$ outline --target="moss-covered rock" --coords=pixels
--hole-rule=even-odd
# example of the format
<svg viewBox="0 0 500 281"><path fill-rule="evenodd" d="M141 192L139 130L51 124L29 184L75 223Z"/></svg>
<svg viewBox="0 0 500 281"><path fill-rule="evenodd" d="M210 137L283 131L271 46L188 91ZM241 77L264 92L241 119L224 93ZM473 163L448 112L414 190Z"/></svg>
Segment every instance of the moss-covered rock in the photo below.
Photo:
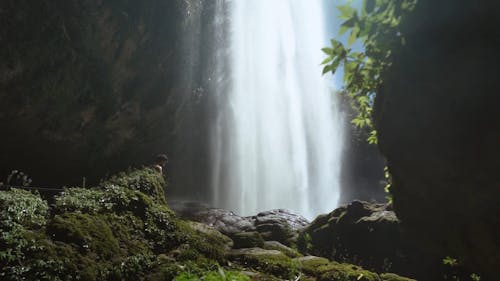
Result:
<svg viewBox="0 0 500 281"><path fill-rule="evenodd" d="M414 274L419 251L411 242L404 238L402 225L392 210L385 204L380 204L361 201L354 201L336 209L328 214L318 216L312 223L301 231L297 246L304 253L321 256L340 262L357 264L368 270L380 273L385 272L394 272L400 274Z"/></svg>
<svg viewBox="0 0 500 281"><path fill-rule="evenodd" d="M56 215L48 226L48 233L54 241L59 241L76 246L80 252L91 252L96 254L98 258L107 260L122 255L118 240L114 236L108 223L108 217L104 216L92 216L87 214L69 213L61 215Z"/></svg>
<svg viewBox="0 0 500 281"><path fill-rule="evenodd" d="M226 252L229 248L232 242L228 237L213 229L208 230L204 227L201 226L196 223L183 221L179 221L176 233L182 243L186 245L188 250L187 254L192 255L191 260L195 260L201 257L206 258L223 263L226 261ZM186 249L180 252L186 254Z"/></svg>
<svg viewBox="0 0 500 281"><path fill-rule="evenodd" d="M286 246L277 241L265 241L262 246L263 249L272 250L277 250L283 253L289 257L292 258L296 258L302 255L297 251L296 250Z"/></svg>
<svg viewBox="0 0 500 281"><path fill-rule="evenodd" d="M416 262L423 280L436 280L442 276L436 268L442 258L448 256L456 257L467 272L480 274L483 280L497 280L500 266L500 203L499 173L500 161L500 124L499 120L500 102L498 75L500 63L498 35L500 31L500 6L498 1L485 1L478 5L476 1L432 0L419 0L414 10L397 28L405 37L406 44L391 50L391 66L382 76L383 83L378 90L374 103L374 122L377 132L379 147L386 158L392 177L391 191L393 195L394 209L402 221L410 240L415 241L426 257Z"/></svg>
<svg viewBox="0 0 500 281"><path fill-rule="evenodd" d="M362 269L361 267L349 264L343 264L332 262L326 265L319 266L318 270L319 276L318 281L380 281L380 277L375 273Z"/></svg>
<svg viewBox="0 0 500 281"><path fill-rule="evenodd" d="M264 241L260 233L255 231L250 231L252 232L242 232L236 233L232 235L232 238L234 242L234 248L247 248L260 247L262 248L264 244Z"/></svg>
<svg viewBox="0 0 500 281"><path fill-rule="evenodd" d="M147 195L154 199L157 203L166 204L166 199L164 193L164 189L166 185L164 178L161 173L152 168L144 167L146 168L132 170L127 172L122 172L101 183L101 186L105 187L111 185L121 186L125 186L131 189L139 191Z"/></svg>
<svg viewBox="0 0 500 281"><path fill-rule="evenodd" d="M407 277L402 277L398 275L391 273L384 273L380 275L382 281L415 281L414 279L406 278Z"/></svg>
<svg viewBox="0 0 500 281"><path fill-rule="evenodd" d="M325 258L313 256L307 256L294 259L299 265L301 271L308 275L316 278L321 281L355 281L359 280L368 281L410 281L414 279L405 278L391 273L386 273L379 275L377 273L371 272L355 265L342 263L332 262Z"/></svg>
<svg viewBox="0 0 500 281"><path fill-rule="evenodd" d="M243 249L236 249L229 252L229 258L234 261L244 266L249 267L255 270L260 271L284 278L294 278L299 272L297 263L293 260L281 252L276 250L266 250L259 248L245 248Z"/></svg>
<svg viewBox="0 0 500 281"><path fill-rule="evenodd" d="M299 255L296 251L277 242L264 242L256 231L257 243L269 249L255 248L231 249L233 241L214 228L201 223L178 219L166 204L164 195L158 191L163 184L160 174L146 168L120 174L92 189L70 188L54 198L54 203L51 208L36 194L20 190L0 191L0 225L2 233L0 242L6 249L0 247L0 280L106 281L165 280L197 280L202 277L206 280L218 280L223 277L218 269L222 265L227 265L222 271L239 280L277 280L290 279L300 275L302 280L358 280L373 281L377 275L355 266L330 262L324 258L312 257L290 258ZM392 275L384 275L387 281L401 280ZM228 259L235 263L227 263Z"/></svg>
<svg viewBox="0 0 500 281"><path fill-rule="evenodd" d="M0 242L8 249L0 250L1 280L8 280L136 280L170 280L180 273L187 264L192 268L210 269L225 261L225 252L232 244L231 240L216 230L201 224L179 220L166 204L165 198L161 189L164 183L161 175L153 170L147 168L120 174L92 189L76 188L69 188L55 198L52 210L38 195L19 190L7 191L0 191L0 224L3 234ZM160 254L176 250L184 250L176 259L166 256L169 262Z"/></svg>
<svg viewBox="0 0 500 281"><path fill-rule="evenodd" d="M294 259L299 265L302 271L307 274L313 275L317 275L318 273L318 269L320 266L324 266L329 264L331 262L327 259L322 257L310 256L304 256L306 257L301 257Z"/></svg>

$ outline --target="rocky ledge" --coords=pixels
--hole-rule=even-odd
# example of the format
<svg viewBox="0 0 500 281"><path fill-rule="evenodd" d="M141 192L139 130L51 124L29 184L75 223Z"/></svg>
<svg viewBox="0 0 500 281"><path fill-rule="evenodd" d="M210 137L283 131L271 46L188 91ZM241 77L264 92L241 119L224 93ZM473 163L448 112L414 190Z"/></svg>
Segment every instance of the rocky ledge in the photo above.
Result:
<svg viewBox="0 0 500 281"><path fill-rule="evenodd" d="M225 216L219 216L224 211L211 209L197 214L205 213L205 218L212 218L211 225L179 218L168 206L162 190L164 183L162 176L154 170L146 168L119 174L92 188L69 188L53 198L51 206L39 194L17 189L0 191L0 229L3 234L0 239L0 280L83 280L87 281L142 280L212 280L216 281L229 280L248 281L270 280L369 281L410 280L391 274L380 274L366 270L356 265L335 262L328 259L301 255L291 241L307 223L303 218L282 210L266 212L253 217L239 218L227 211ZM217 216L226 220L214 220Z"/></svg>
<svg viewBox="0 0 500 281"><path fill-rule="evenodd" d="M276 241L287 246L294 246L297 242L299 231L309 225L309 221L303 217L288 210L280 209L262 212L254 216L240 216L231 211L218 208L211 208L206 205L194 202L172 202L171 207L182 218L203 223L213 227L222 233L247 246L258 246L261 241Z"/></svg>

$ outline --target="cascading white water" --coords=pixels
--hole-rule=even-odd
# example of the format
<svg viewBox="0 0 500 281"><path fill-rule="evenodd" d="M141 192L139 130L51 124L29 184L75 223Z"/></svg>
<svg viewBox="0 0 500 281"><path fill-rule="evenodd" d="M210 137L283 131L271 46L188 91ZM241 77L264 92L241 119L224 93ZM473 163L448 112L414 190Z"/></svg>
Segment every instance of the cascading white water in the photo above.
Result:
<svg viewBox="0 0 500 281"><path fill-rule="evenodd" d="M320 49L327 45L321 0L232 0L230 7L230 58L227 68L231 81L229 87L220 86L218 116L213 132L213 172L212 193L214 205L232 210L242 215L250 215L265 210L284 208L298 212L308 218L331 211L336 207L339 196L339 178L342 141L342 130L339 112L327 78L321 75L322 68L319 63L325 58Z"/></svg>

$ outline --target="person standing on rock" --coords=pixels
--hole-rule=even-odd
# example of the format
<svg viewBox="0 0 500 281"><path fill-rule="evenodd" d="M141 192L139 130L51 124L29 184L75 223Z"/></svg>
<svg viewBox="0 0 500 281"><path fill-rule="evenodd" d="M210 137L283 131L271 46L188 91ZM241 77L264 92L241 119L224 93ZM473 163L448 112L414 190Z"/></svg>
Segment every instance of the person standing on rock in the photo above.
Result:
<svg viewBox="0 0 500 281"><path fill-rule="evenodd" d="M157 154L155 161L152 166L152 168L159 172L163 174L163 170L168 162L168 157L164 154L159 154L158 156Z"/></svg>

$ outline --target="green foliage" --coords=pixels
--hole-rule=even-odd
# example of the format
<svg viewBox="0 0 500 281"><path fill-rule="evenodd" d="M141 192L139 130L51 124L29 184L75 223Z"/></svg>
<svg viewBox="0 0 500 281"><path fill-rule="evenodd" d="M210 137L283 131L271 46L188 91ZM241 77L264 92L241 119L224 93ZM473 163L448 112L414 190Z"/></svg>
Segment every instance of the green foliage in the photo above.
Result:
<svg viewBox="0 0 500 281"><path fill-rule="evenodd" d="M143 169L138 169L120 173L101 183L101 186L105 187L110 186L125 186L131 189L139 191L152 197L156 202L166 204L166 201L164 193L165 181L162 174L151 168L141 168Z"/></svg>
<svg viewBox="0 0 500 281"><path fill-rule="evenodd" d="M470 275L471 280L474 281L480 281L481 279L481 277L477 274L474 273Z"/></svg>
<svg viewBox="0 0 500 281"><path fill-rule="evenodd" d="M479 281L481 280L481 276L475 273L467 274L466 274L461 266L459 259L448 256L444 258L443 258L442 262L445 267L446 267L446 271L444 275L444 280L461 281L459 280L474 281Z"/></svg>
<svg viewBox="0 0 500 281"><path fill-rule="evenodd" d="M16 189L0 192L0 227L1 231L0 242L0 268L4 268L0 274L1 279L9 279L8 275L18 276L23 274L24 269L23 264L27 258L27 253L30 251L38 250L38 247L30 237L31 232L43 229L46 224L49 209L46 201L42 200L40 196L27 191Z"/></svg>
<svg viewBox="0 0 500 281"><path fill-rule="evenodd" d="M393 201L393 197L391 191L392 185L392 181L390 171L388 166L385 166L384 169L384 176L386 184L384 188L384 190L386 194L386 198L389 204L391 204Z"/></svg>
<svg viewBox="0 0 500 281"><path fill-rule="evenodd" d="M101 212L105 210L112 210L114 205L110 202L105 202L103 198L104 198L104 191L102 190L81 188L68 188L59 196L55 197L54 208L59 213L71 212L88 213L97 213Z"/></svg>
<svg viewBox="0 0 500 281"><path fill-rule="evenodd" d="M164 182L161 175L149 169L131 171L131 174L121 174L124 178L114 177L100 187L91 189L77 188L66 189L61 195L55 197L52 212L53 217L49 221L49 206L37 195L22 190L0 191L0 225L2 232L0 258L0 279L5 280L138 280L143 279L145 272L153 272L153 268L159 271L161 276L170 276L170 280L176 275L159 268L159 262L154 254L168 251L180 245L186 238L180 233L175 216L165 203L162 187ZM149 192L153 198L141 191Z"/></svg>
<svg viewBox="0 0 500 281"><path fill-rule="evenodd" d="M241 254L232 258L237 262L258 271L270 274L281 278L290 279L294 278L299 275L299 265L297 261L293 260L284 254L280 252L276 251L271 252L271 251L258 250L258 248L252 248L245 251Z"/></svg>
<svg viewBox="0 0 500 281"><path fill-rule="evenodd" d="M48 214L48 206L46 201L42 200L39 194L35 194L28 191L17 189L12 189L12 190L0 192L0 222L2 229L7 230L19 226L30 229L43 227L46 223L46 218Z"/></svg>
<svg viewBox="0 0 500 281"><path fill-rule="evenodd" d="M217 271L211 271L200 274L195 274L188 272L184 272L178 275L174 280L177 281L235 281L250 281L250 278L248 276L244 275L237 271L226 271L220 267Z"/></svg>
<svg viewBox="0 0 500 281"><path fill-rule="evenodd" d="M446 257L442 260L443 264L448 266L453 267L458 265L458 260L455 258L453 258L448 256Z"/></svg>
<svg viewBox="0 0 500 281"><path fill-rule="evenodd" d="M414 8L417 0L365 0L360 12L348 4L338 7L343 22L340 29L340 35L350 31L347 47L339 41L332 38L330 47L321 49L328 57L321 63L324 65L323 74L331 72L333 74L342 66L344 73L345 92L352 102L352 106L357 115L352 121L355 127L373 129L371 117L374 97L383 81L383 72L391 66L392 55L395 50L405 44L405 39L400 29L400 25L405 15ZM358 40L362 42L365 48L364 52L356 52L351 49L352 44ZM372 130L368 139L369 143L377 144L376 130Z"/></svg>
<svg viewBox="0 0 500 281"><path fill-rule="evenodd" d="M319 281L379 281L379 276L375 273L365 270L360 267L348 264L341 264L333 262L326 265L322 265L318 267L318 273L320 273Z"/></svg>

